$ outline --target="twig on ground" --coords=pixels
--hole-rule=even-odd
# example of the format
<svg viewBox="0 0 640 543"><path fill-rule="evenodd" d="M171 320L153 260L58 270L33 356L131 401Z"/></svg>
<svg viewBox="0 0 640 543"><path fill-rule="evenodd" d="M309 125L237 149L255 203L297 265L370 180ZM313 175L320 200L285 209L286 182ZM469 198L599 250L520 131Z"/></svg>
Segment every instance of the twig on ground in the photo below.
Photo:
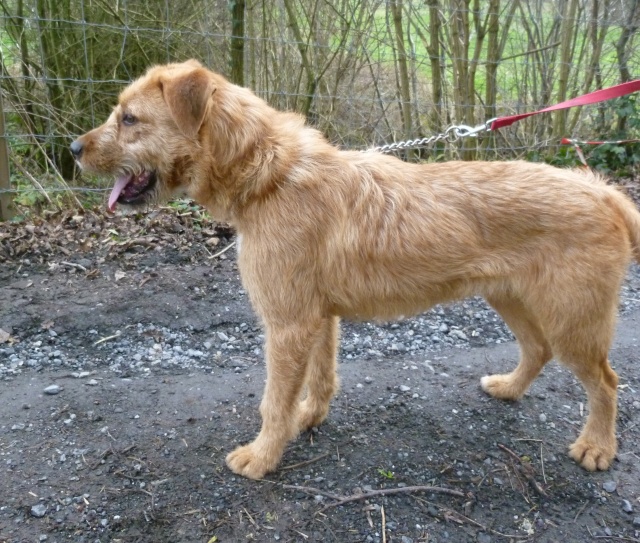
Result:
<svg viewBox="0 0 640 543"><path fill-rule="evenodd" d="M312 495L321 495L336 500L335 502L327 505L317 512L321 513L330 508L342 505L346 503L382 496L404 493L419 492L426 492L441 493L459 497L466 496L463 492L445 488L432 486L412 486L375 490L363 493L356 494L349 496L340 496L332 493L326 492L316 488L293 485L282 485L286 489L300 491Z"/></svg>
<svg viewBox="0 0 640 543"><path fill-rule="evenodd" d="M332 454L332 450L324 453L312 458L308 460L293 464L288 465L278 469L282 470L290 470L305 466L312 463L320 460ZM340 443L336 444L336 448L337 447L344 445L350 442L352 439L348 439Z"/></svg>
<svg viewBox="0 0 640 543"><path fill-rule="evenodd" d="M313 487L307 487L295 485L283 485L283 489L294 490L299 491L311 495L321 495L333 499L338 500L342 500L346 497L327 492Z"/></svg>
<svg viewBox="0 0 640 543"><path fill-rule="evenodd" d="M530 539L531 536L527 535L511 534L505 534L490 528L458 512L420 498L413 496L413 498L419 502L423 502L429 505L436 507L446 515L453 517L457 517L458 523L466 522L483 530L484 531L501 537L513 539Z"/></svg>
<svg viewBox="0 0 640 543"><path fill-rule="evenodd" d="M79 264L65 261L62 261L61 264L65 266L73 268L78 269L86 273L87 272L87 268Z"/></svg>
<svg viewBox="0 0 640 543"><path fill-rule="evenodd" d="M246 507L243 507L244 512L253 526L257 526L256 522L255 521L251 515L247 510Z"/></svg>
<svg viewBox="0 0 640 543"><path fill-rule="evenodd" d="M498 447L505 451L506 452L514 459L519 462L520 462L520 457L513 451L504 445L499 443L498 442Z"/></svg>
<svg viewBox="0 0 640 543"><path fill-rule="evenodd" d="M382 527L382 539L383 543L386 543L386 519L385 515L384 506L381 506Z"/></svg>
<svg viewBox="0 0 640 543"><path fill-rule="evenodd" d="M543 487L536 481L532 474L533 468L530 463L524 464L518 455L514 452L502 444L498 444L498 447L508 453L513 459L517 461L517 466L518 472L524 476L538 494L545 497L549 497L548 496Z"/></svg>
<svg viewBox="0 0 640 543"><path fill-rule="evenodd" d="M326 457L333 453L330 451L319 455L306 461L288 465L281 468L280 467L280 471L296 469L307 465L313 463Z"/></svg>
<svg viewBox="0 0 640 543"><path fill-rule="evenodd" d="M235 246L236 242L235 240L234 242L230 243L230 244L220 251L208 257L210 259L216 258L224 253L234 246Z"/></svg>
<svg viewBox="0 0 640 543"><path fill-rule="evenodd" d="M602 536L593 536L592 535L593 539L606 539L610 540L610 539L622 541L626 541L634 543L640 543L640 539L621 536L615 536L613 535L609 536L606 535Z"/></svg>
<svg viewBox="0 0 640 543"><path fill-rule="evenodd" d="M578 511L575 516L573 522L576 523L578 518L582 513L585 509L589 503L588 499Z"/></svg>
<svg viewBox="0 0 640 543"><path fill-rule="evenodd" d="M546 476L545 472L543 454L543 444L541 441L540 446L540 455L541 469L544 483L547 484Z"/></svg>
<svg viewBox="0 0 640 543"><path fill-rule="evenodd" d="M106 337L96 341L93 345L95 346L104 342L120 337L120 335L122 334L118 333L111 336Z"/></svg>

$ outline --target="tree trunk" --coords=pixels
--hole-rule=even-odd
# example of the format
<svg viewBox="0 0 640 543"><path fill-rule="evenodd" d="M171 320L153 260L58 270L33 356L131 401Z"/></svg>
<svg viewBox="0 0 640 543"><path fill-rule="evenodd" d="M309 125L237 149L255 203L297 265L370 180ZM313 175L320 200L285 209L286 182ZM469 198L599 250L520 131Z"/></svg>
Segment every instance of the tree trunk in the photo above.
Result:
<svg viewBox="0 0 640 543"><path fill-rule="evenodd" d="M451 34L450 45L452 56L454 83L454 106L456 113L456 122L470 125L474 125L474 106L475 100L473 95L475 86L471 78L473 71L470 67L469 57L470 39L469 17L471 0L450 0L451 20ZM462 160L473 160L475 156L475 143L467 138L463 141L462 154Z"/></svg>
<svg viewBox="0 0 640 543"><path fill-rule="evenodd" d="M441 17L438 4L438 0L426 0L429 7L429 18L430 40L427 47L430 59L432 78L432 95L434 111L431 117L432 121L432 129L439 133L442 129L443 81L440 46L441 26Z"/></svg>
<svg viewBox="0 0 640 543"><path fill-rule="evenodd" d="M307 86L303 100L303 105L300 112L309 119L317 84L317 80L314 69L311 63L308 53L308 43L303 38L300 26L294 9L291 0L284 0L284 4L287 14L289 25L293 33L300 53L303 69L307 77Z"/></svg>
<svg viewBox="0 0 640 543"><path fill-rule="evenodd" d="M230 78L232 82L240 86L244 86L244 56L245 34L245 0L229 0L229 8L231 12L232 22L232 27L230 47Z"/></svg>
<svg viewBox="0 0 640 543"><path fill-rule="evenodd" d="M620 78L620 83L631 81L631 75L628 66L629 51L627 51L627 45L631 37L640 27L637 22L638 14L638 10L640 6L640 0L631 0L629 7L629 15L626 19L627 23L623 27L621 35L615 45L619 68ZM617 130L619 137L623 137L626 129L627 115L619 115L617 123Z"/></svg>
<svg viewBox="0 0 640 543"><path fill-rule="evenodd" d="M496 117L497 85L497 72L500 59L499 24L500 0L489 0L487 28L488 38L487 48L485 103L484 109L485 121ZM486 137L483 141L483 148L487 148L492 137Z"/></svg>
<svg viewBox="0 0 640 543"><path fill-rule="evenodd" d="M565 7L561 28L561 41L560 64L558 82L557 102L561 102L567 99L569 80L571 69L573 45L575 37L575 21L578 4L578 0L568 0ZM556 111L555 117L553 133L555 137L559 138L566 135L567 110Z"/></svg>
<svg viewBox="0 0 640 543"><path fill-rule="evenodd" d="M592 85L595 78L597 82L602 78L598 77L600 73L600 60L605 39L609 26L609 18L610 0L592 0L592 5L588 35L588 41L590 42L592 51L591 56L582 86L582 92L587 93L593 90ZM569 128L569 133L572 133L580 117L580 108L576 108L572 115ZM602 87L598 84L596 84L596 90ZM602 4L602 10L599 9Z"/></svg>
<svg viewBox="0 0 640 543"><path fill-rule="evenodd" d="M410 80L409 79L407 58L402 20L402 0L390 0L389 5L392 16L396 46L394 49L399 76L399 83L398 87L401 103L401 111L404 135L405 140L413 138L412 129L411 100Z"/></svg>

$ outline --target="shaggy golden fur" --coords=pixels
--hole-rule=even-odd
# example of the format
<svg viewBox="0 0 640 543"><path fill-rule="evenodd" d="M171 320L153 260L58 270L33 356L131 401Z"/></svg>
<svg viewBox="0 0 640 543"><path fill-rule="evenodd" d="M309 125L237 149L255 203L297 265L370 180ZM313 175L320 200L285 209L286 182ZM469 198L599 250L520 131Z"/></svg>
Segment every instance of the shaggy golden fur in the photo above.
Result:
<svg viewBox="0 0 640 543"><path fill-rule="evenodd" d="M255 479L276 468L286 445L301 430L322 423L338 386L336 363L339 316L352 319L395 318L423 311L435 304L472 295L482 295L504 319L518 340L522 356L513 373L482 377L481 388L496 398L516 400L553 356L570 368L585 386L590 409L586 424L569 454L587 470L607 469L616 454L616 390L618 379L607 359L614 329L620 285L632 257L640 257L640 215L628 199L592 173L521 162L458 162L416 165L374 152L361 153L338 150L295 114L275 111L247 89L237 87L194 61L154 67L123 91L107 123L79 138L71 147L82 169L119 176L108 206L113 208L117 202L141 204L185 194L208 209L214 218L233 224L242 240L238 261L243 282L266 331L267 382L261 406L262 428L256 440L229 453L227 463L234 472Z"/></svg>

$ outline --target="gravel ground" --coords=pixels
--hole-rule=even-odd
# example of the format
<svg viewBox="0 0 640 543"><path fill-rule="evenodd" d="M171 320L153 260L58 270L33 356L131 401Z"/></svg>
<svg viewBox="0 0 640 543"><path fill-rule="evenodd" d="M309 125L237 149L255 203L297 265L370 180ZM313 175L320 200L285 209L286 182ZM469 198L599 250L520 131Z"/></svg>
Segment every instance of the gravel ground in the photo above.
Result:
<svg viewBox="0 0 640 543"><path fill-rule="evenodd" d="M0 455L5 469L0 485L0 541L156 542L263 541L471 542L514 541L640 541L640 373L637 362L637 319L640 314L640 272L632 267L622 293L620 328L611 359L621 377L618 459L610 472L587 475L564 453L586 417L584 393L572 375L551 363L520 403L491 401L478 389L479 376L511 368L518 353L511 335L497 315L480 299L472 299L394 323L343 323L340 362L342 385L327 422L289 446L280 470L259 483L236 477L224 466L224 457L235 445L252 439L259 426L258 406L263 384L262 333L240 284L230 229L208 222L196 208L112 217L95 212L61 214L23 225L0 225L0 398ZM336 506L336 496L358 498Z"/></svg>

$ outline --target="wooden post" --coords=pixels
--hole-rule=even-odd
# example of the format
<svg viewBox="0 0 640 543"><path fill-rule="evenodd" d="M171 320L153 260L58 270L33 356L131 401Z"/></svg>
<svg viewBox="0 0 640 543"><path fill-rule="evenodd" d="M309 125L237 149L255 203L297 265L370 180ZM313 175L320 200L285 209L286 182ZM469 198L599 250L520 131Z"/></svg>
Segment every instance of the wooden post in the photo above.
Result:
<svg viewBox="0 0 640 543"><path fill-rule="evenodd" d="M11 192L3 192L10 190L10 175L8 155L8 148L7 139L5 131L4 118L4 111L2 99L2 94L0 91L0 221L8 221L13 215L13 197Z"/></svg>

